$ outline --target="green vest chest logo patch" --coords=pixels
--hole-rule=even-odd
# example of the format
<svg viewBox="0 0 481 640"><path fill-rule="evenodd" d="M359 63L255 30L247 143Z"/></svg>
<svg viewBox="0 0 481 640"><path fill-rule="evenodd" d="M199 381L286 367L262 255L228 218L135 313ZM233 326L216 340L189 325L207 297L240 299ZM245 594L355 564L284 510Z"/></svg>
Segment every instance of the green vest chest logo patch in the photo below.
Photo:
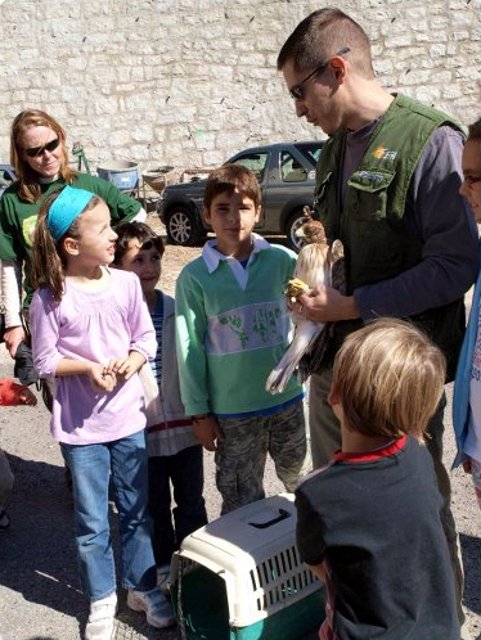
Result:
<svg viewBox="0 0 481 640"><path fill-rule="evenodd" d="M393 166L395 160L399 151L395 150L389 149L381 145L376 147L372 153L372 157L379 161L379 165L382 167L386 167Z"/></svg>

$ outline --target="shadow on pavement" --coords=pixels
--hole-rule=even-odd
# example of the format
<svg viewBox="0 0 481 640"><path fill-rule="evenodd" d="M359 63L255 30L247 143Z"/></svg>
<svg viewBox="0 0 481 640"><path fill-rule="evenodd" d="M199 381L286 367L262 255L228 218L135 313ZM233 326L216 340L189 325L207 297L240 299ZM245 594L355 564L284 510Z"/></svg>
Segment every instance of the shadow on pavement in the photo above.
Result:
<svg viewBox="0 0 481 640"><path fill-rule="evenodd" d="M481 539L460 533L460 541L463 563L464 568L469 566L470 580L465 582L465 588L463 600L464 605L474 613L481 615Z"/></svg>
<svg viewBox="0 0 481 640"><path fill-rule="evenodd" d="M1 535L0 558L0 580L1 584L19 593L27 600L55 609L84 623L86 618L86 607L78 586L71 499L65 484L63 468L42 462L25 460L6 453L15 476L15 486L8 511L11 521L10 528Z"/></svg>
<svg viewBox="0 0 481 640"><path fill-rule="evenodd" d="M26 600L58 611L77 620L79 627L78 638L82 637L88 614L88 606L80 589L77 569L72 500L65 481L64 467L23 459L6 452L7 456L15 476L15 485L8 511L11 521L9 529L0 535L0 584L21 595ZM143 615L130 611L125 604L126 594L122 588L119 593L119 610L115 639L168 639L176 637L175 627L164 631L155 630L148 626ZM119 559L116 515L112 513L111 522L115 556ZM50 636L32 636L29 640L56 640ZM35 634L34 621L25 621L25 628L31 625Z"/></svg>

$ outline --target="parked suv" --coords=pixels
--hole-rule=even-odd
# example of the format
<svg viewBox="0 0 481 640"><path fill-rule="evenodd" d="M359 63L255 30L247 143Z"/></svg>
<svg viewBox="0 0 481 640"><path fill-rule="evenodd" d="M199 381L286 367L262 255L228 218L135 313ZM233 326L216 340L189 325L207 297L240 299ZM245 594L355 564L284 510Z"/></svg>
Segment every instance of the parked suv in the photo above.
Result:
<svg viewBox="0 0 481 640"><path fill-rule="evenodd" d="M13 169L10 164L4 164L0 163L0 197L5 190L10 184L16 180L16 175Z"/></svg>
<svg viewBox="0 0 481 640"><path fill-rule="evenodd" d="M305 205L312 206L315 180L315 167L323 143L319 141L289 143L287 142L249 148L233 156L227 162L244 165L255 173L261 186L263 206L259 222L255 230L263 235L285 234L291 247L298 250L299 241L295 235L296 229L304 222L303 209ZM192 246L202 242L210 228L203 217L202 206L205 179L184 183L168 185L161 194L158 206L160 217L166 228L169 241L173 244Z"/></svg>

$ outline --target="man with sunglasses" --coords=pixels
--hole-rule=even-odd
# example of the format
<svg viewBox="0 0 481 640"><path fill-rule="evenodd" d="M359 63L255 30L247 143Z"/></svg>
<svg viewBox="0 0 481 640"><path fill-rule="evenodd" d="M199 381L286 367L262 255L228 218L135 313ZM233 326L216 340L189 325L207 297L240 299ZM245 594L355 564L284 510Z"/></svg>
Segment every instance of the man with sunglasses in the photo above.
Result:
<svg viewBox="0 0 481 640"><path fill-rule="evenodd" d="M408 317L442 348L448 362L448 381L453 378L465 323L463 296L474 280L477 268L477 233L466 205L458 192L462 179L461 160L463 137L460 125L451 117L400 94L391 95L378 83L373 70L369 38L359 24L338 9L325 8L314 12L299 24L283 45L276 62L295 104L296 115L321 129L329 136L321 152L316 173L315 214L325 226L329 240L340 239L344 244L346 259L347 296L327 287L319 287L299 297L296 310L312 321L334 322L334 337L320 368L310 378L310 431L314 468L325 466L334 451L340 448L339 424L328 403L333 358L344 337L364 323L379 316ZM444 399L429 426L427 444L432 456L443 501L442 517L457 583L460 621L464 619L461 603L463 581L454 522L450 509L450 481L442 462L442 447Z"/></svg>

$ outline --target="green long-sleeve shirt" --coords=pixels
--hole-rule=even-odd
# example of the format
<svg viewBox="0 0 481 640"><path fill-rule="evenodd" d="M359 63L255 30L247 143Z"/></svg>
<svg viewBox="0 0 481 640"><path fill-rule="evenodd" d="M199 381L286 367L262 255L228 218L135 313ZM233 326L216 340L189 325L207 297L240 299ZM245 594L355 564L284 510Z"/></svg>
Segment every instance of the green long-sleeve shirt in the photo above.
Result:
<svg viewBox="0 0 481 640"><path fill-rule="evenodd" d="M44 197L62 188L66 183L60 179L50 183L42 184L42 197L35 203L25 202L19 198L16 182L8 188L0 199L0 259L14 262L25 267L25 282L24 286L27 293L24 306L29 306L33 292L29 281L30 265L30 253L34 231L39 211ZM72 186L90 191L101 197L106 203L110 210L113 225L133 219L141 208L140 203L118 190L112 183L92 175L77 172L73 179Z"/></svg>
<svg viewBox="0 0 481 640"><path fill-rule="evenodd" d="M210 412L217 414L235 414L268 409L282 404L302 393L302 387L292 378L283 393L273 396L265 390L266 379L287 348L290 325L283 294L285 283L292 275L296 260L295 254L284 247L272 245L256 236L254 249L244 275L241 265L232 258L223 259L209 242L204 248L203 255L185 267L177 280L176 307L177 348L182 398L188 416ZM237 263L234 268L241 277L237 278L229 264L232 260Z"/></svg>

